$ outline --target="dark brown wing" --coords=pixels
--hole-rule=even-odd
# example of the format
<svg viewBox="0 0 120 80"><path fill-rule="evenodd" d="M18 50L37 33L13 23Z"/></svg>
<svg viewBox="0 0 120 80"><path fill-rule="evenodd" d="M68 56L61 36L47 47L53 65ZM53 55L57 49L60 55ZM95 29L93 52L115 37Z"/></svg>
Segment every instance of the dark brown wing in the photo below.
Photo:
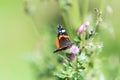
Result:
<svg viewBox="0 0 120 80"><path fill-rule="evenodd" d="M54 52L55 53L59 51L64 50L70 47L70 45L71 47L73 43L70 43L72 42L68 39L70 38L66 38L62 37L59 41L60 44L60 48L56 49Z"/></svg>
<svg viewBox="0 0 120 80"><path fill-rule="evenodd" d="M71 42L69 38L62 37L59 41L61 49L63 47L70 46L71 44Z"/></svg>
<svg viewBox="0 0 120 80"><path fill-rule="evenodd" d="M64 47L62 47L53 51L53 53L57 53L56 52L64 50L68 48L68 46Z"/></svg>

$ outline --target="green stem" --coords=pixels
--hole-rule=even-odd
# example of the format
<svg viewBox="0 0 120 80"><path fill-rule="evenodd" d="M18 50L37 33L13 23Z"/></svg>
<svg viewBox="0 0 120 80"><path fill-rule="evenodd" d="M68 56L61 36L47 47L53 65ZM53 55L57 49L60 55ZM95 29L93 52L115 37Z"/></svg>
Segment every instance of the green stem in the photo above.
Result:
<svg viewBox="0 0 120 80"><path fill-rule="evenodd" d="M75 32L75 31L81 22L81 18L79 9L78 0L59 0L59 4L62 11L61 14L62 12L62 16L65 24L69 34L70 33L71 33L71 28L72 30L73 31ZM77 34L70 34L72 37Z"/></svg>
<svg viewBox="0 0 120 80"><path fill-rule="evenodd" d="M82 50L85 45L85 42L86 32L85 32L81 34L81 40L80 47Z"/></svg>
<svg viewBox="0 0 120 80"><path fill-rule="evenodd" d="M100 3L100 11L102 11L103 12L105 7L106 1L107 0L101 0Z"/></svg>
<svg viewBox="0 0 120 80"><path fill-rule="evenodd" d="M88 11L89 0L83 0L83 11L82 9L83 15L83 19L82 20L84 21Z"/></svg>
<svg viewBox="0 0 120 80"><path fill-rule="evenodd" d="M78 64L77 66L78 60L78 53L76 56L76 66L75 71L76 69L77 76L78 78Z"/></svg>

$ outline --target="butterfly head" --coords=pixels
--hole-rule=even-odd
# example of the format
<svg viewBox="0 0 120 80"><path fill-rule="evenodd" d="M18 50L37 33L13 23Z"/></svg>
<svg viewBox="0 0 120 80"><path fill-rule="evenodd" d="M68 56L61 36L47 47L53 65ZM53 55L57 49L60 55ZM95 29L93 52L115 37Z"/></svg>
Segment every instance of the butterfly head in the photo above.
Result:
<svg viewBox="0 0 120 80"><path fill-rule="evenodd" d="M64 28L60 25L57 26L58 34L66 34L66 32Z"/></svg>

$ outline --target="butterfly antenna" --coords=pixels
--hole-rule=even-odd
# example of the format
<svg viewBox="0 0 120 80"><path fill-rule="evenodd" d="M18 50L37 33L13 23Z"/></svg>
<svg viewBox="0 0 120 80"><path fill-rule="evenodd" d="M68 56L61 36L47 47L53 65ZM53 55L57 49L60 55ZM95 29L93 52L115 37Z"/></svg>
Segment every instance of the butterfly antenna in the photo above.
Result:
<svg viewBox="0 0 120 80"><path fill-rule="evenodd" d="M62 27L59 23L57 27L59 30L59 28L63 28Z"/></svg>

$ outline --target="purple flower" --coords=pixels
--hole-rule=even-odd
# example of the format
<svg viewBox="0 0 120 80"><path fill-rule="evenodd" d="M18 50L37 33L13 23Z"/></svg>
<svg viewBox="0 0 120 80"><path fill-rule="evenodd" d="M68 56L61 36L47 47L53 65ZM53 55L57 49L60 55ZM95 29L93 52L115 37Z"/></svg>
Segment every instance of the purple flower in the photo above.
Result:
<svg viewBox="0 0 120 80"><path fill-rule="evenodd" d="M89 22L85 22L78 28L77 32L80 33L82 33L86 31L88 26L89 26Z"/></svg>
<svg viewBox="0 0 120 80"><path fill-rule="evenodd" d="M69 50L71 54L72 53L75 54L79 52L79 50L78 46L74 45L72 45Z"/></svg>
<svg viewBox="0 0 120 80"><path fill-rule="evenodd" d="M70 55L70 59L73 60L74 60L75 56L75 54L79 52L79 50L78 46L74 45L72 45L69 49L69 50L71 54Z"/></svg>
<svg viewBox="0 0 120 80"><path fill-rule="evenodd" d="M75 56L75 54L73 53L71 54L70 55L70 60L74 60Z"/></svg>

